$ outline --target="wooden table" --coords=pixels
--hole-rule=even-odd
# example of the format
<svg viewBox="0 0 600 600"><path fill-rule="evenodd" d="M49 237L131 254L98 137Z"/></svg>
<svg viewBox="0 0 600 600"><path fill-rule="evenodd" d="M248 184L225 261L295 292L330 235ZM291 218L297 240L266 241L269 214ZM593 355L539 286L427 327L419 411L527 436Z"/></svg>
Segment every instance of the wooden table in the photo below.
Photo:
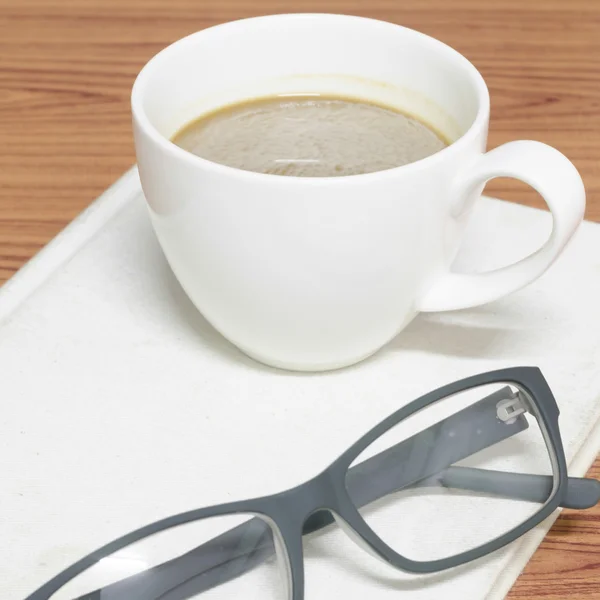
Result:
<svg viewBox="0 0 600 600"><path fill-rule="evenodd" d="M0 0L0 283L8 278L134 162L129 113L129 93L135 74L154 53L176 39L209 25L246 16L291 11L352 13L393 21L422 31L443 40L470 58L488 81L492 98L490 148L515 138L534 138L555 146L571 158L582 173L588 192L587 218L600 221L600 0L369 0L163 0ZM600 600L600 507L587 512L564 512L508 597L532 600ZM539 197L524 185L499 179L488 187L489 194L541 206ZM600 460L590 474L600 478Z"/></svg>

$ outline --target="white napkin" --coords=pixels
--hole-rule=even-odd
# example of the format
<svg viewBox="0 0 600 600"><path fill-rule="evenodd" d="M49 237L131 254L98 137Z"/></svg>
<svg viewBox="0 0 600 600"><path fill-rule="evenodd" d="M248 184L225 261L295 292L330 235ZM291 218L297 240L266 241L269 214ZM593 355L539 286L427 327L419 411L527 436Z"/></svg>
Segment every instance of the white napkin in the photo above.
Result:
<svg viewBox="0 0 600 600"><path fill-rule="evenodd" d="M266 368L247 358L212 329L189 302L169 270L149 223L134 169L86 211L0 291L0 356L2 392L0 412L0 598L18 600L82 555L138 526L180 511L279 491L312 477L375 424L402 405L437 386L476 373L505 366L537 364L543 369L560 404L562 432L572 475L583 475L600 448L600 341L598 321L600 295L600 227L586 222L555 266L536 283L509 298L479 309L420 317L374 358L346 370L317 375L295 374ZM308 543L306 562L307 599L350 598L432 600L440 598L478 600L503 598L551 523L547 522L516 543L476 563L440 574L417 576L396 572L362 551L338 529ZM478 205L459 261L461 268L490 268L517 258L537 247L551 229L548 213L483 198Z"/></svg>

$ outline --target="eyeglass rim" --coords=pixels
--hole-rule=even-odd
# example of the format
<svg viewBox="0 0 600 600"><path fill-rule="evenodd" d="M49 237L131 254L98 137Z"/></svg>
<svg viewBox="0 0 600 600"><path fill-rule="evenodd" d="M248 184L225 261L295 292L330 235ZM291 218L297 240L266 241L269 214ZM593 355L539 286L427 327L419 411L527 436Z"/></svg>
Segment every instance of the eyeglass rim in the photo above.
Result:
<svg viewBox="0 0 600 600"><path fill-rule="evenodd" d="M445 385L418 398L401 408L372 428L316 477L294 488L273 495L201 508L168 517L134 530L92 552L61 572L28 596L25 600L50 600L55 593L76 577L107 556L143 539L175 527L203 519L240 513L255 514L269 523L280 537L290 570L291 580L290 600L304 600L304 574L302 548L302 523L307 517L294 518L294 502L304 494L313 494L317 488L322 498L323 510L327 510L359 536L369 549L386 562L403 571L423 574L446 570L480 558L505 546L526 533L545 519L557 509L566 493L568 476L566 461L558 424L559 410L553 394L540 369L536 367L512 367L479 374ZM521 524L499 537L475 548L450 557L429 561L414 561L396 552L371 529L352 502L345 485L346 474L353 461L372 443L390 429L406 418L444 398L469 389L495 383L516 384L528 393L548 434L549 449L555 458L556 484L550 497L538 511Z"/></svg>
<svg viewBox="0 0 600 600"><path fill-rule="evenodd" d="M547 432L547 446L554 464L555 485L551 494L544 504L532 515L522 523L504 534L477 547L449 557L427 561L413 560L395 551L371 528L349 497L348 491L344 490L350 501L351 520L348 524L368 546L370 551L375 553L381 558L401 570L419 574L424 574L447 570L475 560L502 548L523 535L547 518L559 507L567 492L568 472L558 421L560 412L555 398L539 367L527 366L494 370L469 377L450 383L420 397L401 408L376 425L339 457L331 467L339 468L345 474L361 453L380 437L404 420L418 412L446 398L471 389L495 383L513 384L527 392L535 408L541 425Z"/></svg>

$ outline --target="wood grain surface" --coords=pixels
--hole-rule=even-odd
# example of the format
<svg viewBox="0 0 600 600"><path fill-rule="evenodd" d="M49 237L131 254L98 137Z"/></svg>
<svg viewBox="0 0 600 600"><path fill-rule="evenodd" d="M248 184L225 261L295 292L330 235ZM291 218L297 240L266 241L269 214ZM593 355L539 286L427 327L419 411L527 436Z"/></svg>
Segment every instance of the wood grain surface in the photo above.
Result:
<svg viewBox="0 0 600 600"><path fill-rule="evenodd" d="M570 157L583 175L588 193L587 218L600 221L600 0L357 0L0 0L0 283L8 278L134 162L129 113L129 92L136 73L153 54L174 40L210 25L240 17L281 12L337 12L363 15L397 22L435 36L462 52L480 69L489 84L492 100L490 148L515 138L539 139L556 147ZM509 595L512 600L600 600L600 507L586 512L565 511ZM532 190L511 180L496 180L487 191L503 198L542 206L542 202ZM590 473L600 479L600 461Z"/></svg>

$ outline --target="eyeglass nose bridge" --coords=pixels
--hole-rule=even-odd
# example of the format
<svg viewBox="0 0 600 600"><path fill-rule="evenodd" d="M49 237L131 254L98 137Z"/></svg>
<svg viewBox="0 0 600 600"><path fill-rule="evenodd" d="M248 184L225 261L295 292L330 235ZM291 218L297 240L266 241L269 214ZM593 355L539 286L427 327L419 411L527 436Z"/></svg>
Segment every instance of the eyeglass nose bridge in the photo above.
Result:
<svg viewBox="0 0 600 600"><path fill-rule="evenodd" d="M285 502L279 503L279 510L280 528L286 542L289 563L288 580L288 599L293 600L304 600L305 578L303 537L309 534L321 530L336 523L354 543L379 561L388 562L385 557L362 535L360 524L356 523L355 508L342 482L336 481L335 475L328 471L306 483L285 493Z"/></svg>
<svg viewBox="0 0 600 600"><path fill-rule="evenodd" d="M283 520L299 529L302 534L307 534L334 523L334 514L340 511L340 495L344 494L344 490L340 488L340 484L334 480L332 473L328 470L297 487L280 494L278 503L280 507L285 507L285 513L279 515Z"/></svg>
<svg viewBox="0 0 600 600"><path fill-rule="evenodd" d="M276 521L285 543L289 563L288 576L288 600L304 600L305 580L303 539L305 535L315 532L335 523L360 547L382 561L382 556L377 553L350 523L353 519L348 509L352 504L342 482L335 480L335 473L328 469L310 481L279 495L272 512L276 513Z"/></svg>
<svg viewBox="0 0 600 600"><path fill-rule="evenodd" d="M281 528L285 528L287 532L300 537L322 529L334 523L339 519L346 521L346 506L352 504L342 482L336 480L336 474L329 469L311 480L278 495L271 506L277 525Z"/></svg>

